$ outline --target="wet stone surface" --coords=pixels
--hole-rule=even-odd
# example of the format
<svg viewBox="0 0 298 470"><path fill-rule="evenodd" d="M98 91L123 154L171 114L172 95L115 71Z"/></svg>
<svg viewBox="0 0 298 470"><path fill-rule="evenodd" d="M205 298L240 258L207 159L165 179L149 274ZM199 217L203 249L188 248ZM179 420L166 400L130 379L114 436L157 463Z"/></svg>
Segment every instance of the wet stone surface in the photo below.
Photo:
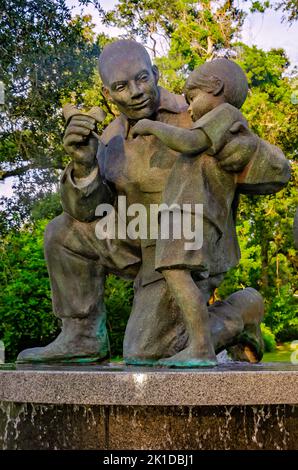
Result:
<svg viewBox="0 0 298 470"><path fill-rule="evenodd" d="M250 407L218 406L216 407L156 407L152 408L128 407L112 407L110 411L109 426L109 445L111 449L130 449L137 445L141 449L200 449L204 450L251 449L297 449L298 427L298 407L280 406L258 406ZM127 429L125 433L120 431Z"/></svg>
<svg viewBox="0 0 298 470"><path fill-rule="evenodd" d="M240 363L227 363L212 369L184 370L126 367L122 364L108 364L102 365L61 366L51 365L25 366L3 365L0 369L0 449L218 449L298 449L298 367L290 364L265 364L251 365Z"/></svg>
<svg viewBox="0 0 298 470"><path fill-rule="evenodd" d="M59 371L64 372L68 371L73 372L77 371L88 372L133 372L137 371L146 372L160 372L164 373L169 372L181 373L187 370L196 371L196 373L202 373L208 371L217 372L240 371L274 371L278 372L287 371L298 371L298 366L291 363L284 362L264 363L250 364L252 363L231 361L220 363L215 367L210 368L206 367L194 369L175 369L153 366L155 367L128 366L121 362L106 362L99 364L95 363L87 364L55 364L57 363L47 364L39 363L33 364L20 364L10 363L0 364L0 371L16 371Z"/></svg>
<svg viewBox="0 0 298 470"><path fill-rule="evenodd" d="M0 407L0 449L115 449L191 449L217 450L226 449L281 449L298 450L298 407L286 405L245 406L187 407L141 407L115 406L41 405L6 403L1 402Z"/></svg>
<svg viewBox="0 0 298 470"><path fill-rule="evenodd" d="M264 363L262 362L255 364L244 362L227 361L221 362L215 367L210 368L206 367L191 369L175 368L177 369L153 366L155 367L130 366L126 365L122 362L109 362L108 361L100 364L96 363L83 364L73 364L69 363L61 364L51 363L45 364L41 363L31 364L20 364L10 363L0 364L0 371L47 371L74 372L78 371L83 372L126 372L131 373L136 372L154 372L165 373L174 371L178 374L187 371L194 371L197 373L203 373L207 371L214 372L244 371L249 371L253 372L258 371L273 371L277 372L290 371L298 372L298 366L289 362L282 362Z"/></svg>
<svg viewBox="0 0 298 470"><path fill-rule="evenodd" d="M35 449L105 449L104 417L105 408L84 406L44 405L38 405L30 403L21 403L0 402L0 450Z"/></svg>

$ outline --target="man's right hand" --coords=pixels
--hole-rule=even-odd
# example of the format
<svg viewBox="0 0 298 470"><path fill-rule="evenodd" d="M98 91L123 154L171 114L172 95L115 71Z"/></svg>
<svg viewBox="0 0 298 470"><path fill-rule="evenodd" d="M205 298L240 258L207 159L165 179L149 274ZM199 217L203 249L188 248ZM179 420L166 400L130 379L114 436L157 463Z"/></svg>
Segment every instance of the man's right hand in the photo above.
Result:
<svg viewBox="0 0 298 470"><path fill-rule="evenodd" d="M95 128L96 121L92 117L82 114L78 114L72 117L66 129L63 141L65 151L72 157L74 164L74 176L78 178L87 177L96 165L96 155L98 144L97 140L91 133Z"/></svg>

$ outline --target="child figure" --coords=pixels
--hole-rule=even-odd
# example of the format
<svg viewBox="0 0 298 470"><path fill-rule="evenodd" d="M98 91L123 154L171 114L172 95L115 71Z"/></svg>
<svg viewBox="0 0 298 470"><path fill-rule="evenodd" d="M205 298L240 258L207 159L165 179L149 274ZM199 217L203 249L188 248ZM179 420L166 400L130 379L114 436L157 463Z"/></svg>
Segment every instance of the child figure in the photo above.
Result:
<svg viewBox="0 0 298 470"><path fill-rule="evenodd" d="M180 207L184 204L203 204L203 246L197 250L185 250L185 239L158 239L156 249L156 270L162 272L169 288L181 311L189 337L188 347L171 357L160 360L158 364L177 367L190 367L213 366L217 364L216 356L211 340L208 311L203 292L193 279L202 280L224 273L236 263L233 257L233 249L229 250L234 235L231 231L233 212L233 202L235 198L236 184L235 173L223 170L220 165L221 151L247 124L239 110L246 99L248 88L246 76L237 64L227 59L217 59L206 63L192 72L187 79L185 87L185 96L189 106L189 112L194 123L191 129L178 128L162 122L143 119L134 126L132 135L154 135L170 148L180 153L172 169L165 189L163 201L169 206L174 204ZM241 161L245 161L244 149L237 148L235 152L241 155ZM237 155L233 154L233 160L237 159ZM193 218L195 213L191 210Z"/></svg>

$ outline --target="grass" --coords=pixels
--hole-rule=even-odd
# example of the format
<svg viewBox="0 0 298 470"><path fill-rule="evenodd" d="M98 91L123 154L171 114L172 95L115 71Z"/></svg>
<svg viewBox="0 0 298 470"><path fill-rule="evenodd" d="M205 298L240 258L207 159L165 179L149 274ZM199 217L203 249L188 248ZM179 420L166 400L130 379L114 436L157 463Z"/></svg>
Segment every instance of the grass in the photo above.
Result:
<svg viewBox="0 0 298 470"><path fill-rule="evenodd" d="M293 345L291 348L291 343L278 344L276 350L272 352L266 352L263 357L262 362L291 362L291 356L295 349ZM296 358L298 359L298 351L296 354ZM296 351L298 348L298 344L296 344Z"/></svg>

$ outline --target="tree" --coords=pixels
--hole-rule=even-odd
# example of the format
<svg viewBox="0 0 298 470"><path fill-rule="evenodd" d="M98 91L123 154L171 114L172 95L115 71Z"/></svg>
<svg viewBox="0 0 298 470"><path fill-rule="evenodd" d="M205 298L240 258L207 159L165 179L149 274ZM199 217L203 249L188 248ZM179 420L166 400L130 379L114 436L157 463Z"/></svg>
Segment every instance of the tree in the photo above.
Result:
<svg viewBox="0 0 298 470"><path fill-rule="evenodd" d="M279 1L276 7L276 9L280 10L283 12L284 16L283 18L291 23L298 20L298 5L297 0L287 0L283 1Z"/></svg>
<svg viewBox="0 0 298 470"><path fill-rule="evenodd" d="M106 24L123 28L128 36L142 41L151 51L155 61L161 72L161 83L176 92L181 92L186 75L198 65L211 58L221 50L229 48L232 40L240 29L245 15L234 0L230 1L192 0L175 0L171 1L159 0L147 0L143 1L135 0L120 0L113 9L101 13Z"/></svg>
<svg viewBox="0 0 298 470"><path fill-rule="evenodd" d="M298 108L292 98L293 93L296 89L296 85L297 75L287 77L287 70L290 64L288 59L282 49L273 49L267 52L257 48L256 46L250 47L240 43L237 47L237 60L247 74L250 89L250 93L242 109L246 115L253 130L259 135L273 144L281 147L289 159L294 159L297 151L298 143L297 125L298 119Z"/></svg>
<svg viewBox="0 0 298 470"><path fill-rule="evenodd" d="M297 0L286 0L280 1L280 0L262 1L244 0L247 2L249 1L251 4L251 11L256 11L264 13L266 9L271 8L277 11L282 11L283 15L283 21L288 21L290 24L298 20L298 5Z"/></svg>
<svg viewBox="0 0 298 470"><path fill-rule="evenodd" d="M53 191L53 186L57 181L59 170L65 166L66 158L62 146L62 135L64 126L60 105L73 94L80 96L91 83L91 79L99 52L99 48L94 36L90 16L84 16L73 19L64 0L0 0L0 79L4 82L6 99L5 105L0 114L0 160L1 164L0 179L4 179L10 176L18 176L15 206L23 206L24 212L21 217L28 216L32 201Z"/></svg>

